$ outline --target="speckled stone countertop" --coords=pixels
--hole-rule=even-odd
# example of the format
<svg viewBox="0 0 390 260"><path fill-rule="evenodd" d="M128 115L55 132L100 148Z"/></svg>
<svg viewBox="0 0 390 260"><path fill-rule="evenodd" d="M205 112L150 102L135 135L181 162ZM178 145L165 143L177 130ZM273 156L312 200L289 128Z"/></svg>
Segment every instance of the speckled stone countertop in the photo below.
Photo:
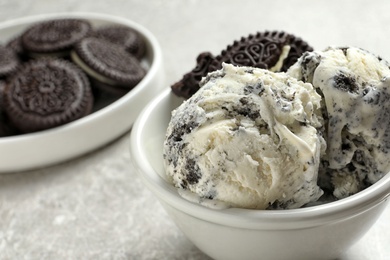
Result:
<svg viewBox="0 0 390 260"><path fill-rule="evenodd" d="M130 161L128 132L105 147L73 160L57 165L32 171L0 175L0 259L203 259L209 259L190 242L173 223L152 194L139 179ZM354 0L340 1L284 1L280 0L270 1L255 0L247 1L219 0L212 1L200 0L125 0L107 1L97 0L35 0L0 0L0 21L36 14L59 12L90 12L105 13L130 19L143 25L156 35L163 50L167 86L175 81L194 66L197 54L204 51L218 52L233 40L257 31L277 29L293 33L305 39L318 50L330 45L353 45L367 49L390 61L390 17L388 13L390 2ZM370 231L356 244L342 256L340 260L390 259L390 207L389 206Z"/></svg>

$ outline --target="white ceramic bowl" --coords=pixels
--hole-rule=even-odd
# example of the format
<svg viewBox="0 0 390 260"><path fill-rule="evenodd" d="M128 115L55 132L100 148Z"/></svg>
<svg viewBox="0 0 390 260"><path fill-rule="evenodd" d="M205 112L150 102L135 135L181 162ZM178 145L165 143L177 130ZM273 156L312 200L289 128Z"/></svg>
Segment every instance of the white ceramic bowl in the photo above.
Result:
<svg viewBox="0 0 390 260"><path fill-rule="evenodd" d="M4 43L16 36L33 23L49 19L68 18L83 18L89 20L95 27L111 24L125 25L138 31L145 40L147 48L147 54L143 61L148 70L146 75L140 83L125 95L114 102L107 100L108 105L97 111L83 118L59 127L34 133L0 138L0 172L20 171L49 165L76 157L99 147L109 142L128 131L141 110L163 87L162 55L160 47L155 37L141 25L127 19L103 14L87 13L56 13L23 18L5 22L0 25L0 42Z"/></svg>
<svg viewBox="0 0 390 260"><path fill-rule="evenodd" d="M359 193L342 200L322 205L299 209L277 211L253 210L233 208L220 210L210 209L183 199L172 185L166 181L162 159L162 145L165 133L170 117L170 112L183 101L175 96L168 89L150 102L140 115L132 128L130 149L133 162L144 182L157 197L177 225L196 246L210 256L216 259L264 259L269 260L280 259L333 259L337 257L361 237L375 222L388 203L390 191L390 173L374 185Z"/></svg>

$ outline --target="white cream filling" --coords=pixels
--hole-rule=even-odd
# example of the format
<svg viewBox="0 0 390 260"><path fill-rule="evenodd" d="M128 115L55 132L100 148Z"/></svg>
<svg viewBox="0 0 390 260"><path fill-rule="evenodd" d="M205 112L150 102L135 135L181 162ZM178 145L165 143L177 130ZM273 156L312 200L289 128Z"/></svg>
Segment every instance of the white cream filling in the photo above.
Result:
<svg viewBox="0 0 390 260"><path fill-rule="evenodd" d="M279 59L275 65L269 69L269 70L273 72L277 72L280 71L283 66L284 62L284 60L288 57L291 47L292 46L286 45L285 45L282 50L282 52L279 58Z"/></svg>
<svg viewBox="0 0 390 260"><path fill-rule="evenodd" d="M73 61L84 71L90 76L99 81L113 86L117 85L117 82L104 76L100 74L99 74L90 67L83 61L80 58L75 51L71 51L71 54L70 54Z"/></svg>

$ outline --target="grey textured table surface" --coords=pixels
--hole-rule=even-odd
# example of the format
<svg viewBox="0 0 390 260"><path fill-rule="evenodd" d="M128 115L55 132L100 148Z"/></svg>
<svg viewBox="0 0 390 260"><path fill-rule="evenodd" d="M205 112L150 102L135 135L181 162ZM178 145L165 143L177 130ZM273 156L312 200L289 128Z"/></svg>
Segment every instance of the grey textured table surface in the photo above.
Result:
<svg viewBox="0 0 390 260"><path fill-rule="evenodd" d="M210 259L189 242L169 218L152 194L144 187L130 162L129 148L129 132L103 148L76 159L54 166L32 171L0 175L0 259ZM302 37L318 49L331 45L353 45L367 49L390 60L390 17L388 13L390 2L354 0L344 1L329 0L325 1L244 1L220 0L216 1L196 0L126 0L111 1L93 0L0 0L0 21L42 13L65 12L91 12L106 13L131 19L143 25L153 32L160 42L164 56L167 86L193 67L198 53L206 50L217 53L233 40L257 31L276 29L284 30ZM342 256L340 260L390 259L390 208L388 207L373 228L356 244Z"/></svg>

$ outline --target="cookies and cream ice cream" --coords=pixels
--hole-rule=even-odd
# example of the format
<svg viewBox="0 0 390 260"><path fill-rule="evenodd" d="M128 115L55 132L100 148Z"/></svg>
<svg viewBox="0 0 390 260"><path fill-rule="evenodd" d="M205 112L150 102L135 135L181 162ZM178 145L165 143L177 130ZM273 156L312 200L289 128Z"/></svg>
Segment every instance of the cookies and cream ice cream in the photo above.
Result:
<svg viewBox="0 0 390 260"><path fill-rule="evenodd" d="M256 209L277 208L297 208L310 202L316 201L323 193L317 183L317 175L321 157L326 148L322 135L321 98L311 85L297 80L283 73L274 73L266 70L248 67L241 67L225 64L222 69L211 73L202 81L200 90L173 112L171 121L168 127L163 152L167 174L178 189L188 190L198 195L199 202L210 199L224 202L231 206Z"/></svg>
<svg viewBox="0 0 390 260"><path fill-rule="evenodd" d="M362 49L350 47L340 48L330 47L323 51L305 52L286 73L276 73L250 67L237 67L225 64L221 70L210 73L201 83L200 90L173 112L164 145L164 156L167 172L175 186L182 190L181 195L198 194L194 198L201 203L209 201L223 201L229 206L261 209L282 208L297 208L317 200L324 191L335 199L341 199L358 192L373 184L390 171L390 63Z"/></svg>
<svg viewBox="0 0 390 260"><path fill-rule="evenodd" d="M356 193L379 180L385 174L390 171L390 66L385 60L362 49L349 47L341 48L330 47L324 51L306 52L287 73L299 79L312 84L323 97L324 114L327 119L325 137L327 144L327 150L322 159L323 163L320 173L320 185L333 191L333 195L340 199Z"/></svg>

